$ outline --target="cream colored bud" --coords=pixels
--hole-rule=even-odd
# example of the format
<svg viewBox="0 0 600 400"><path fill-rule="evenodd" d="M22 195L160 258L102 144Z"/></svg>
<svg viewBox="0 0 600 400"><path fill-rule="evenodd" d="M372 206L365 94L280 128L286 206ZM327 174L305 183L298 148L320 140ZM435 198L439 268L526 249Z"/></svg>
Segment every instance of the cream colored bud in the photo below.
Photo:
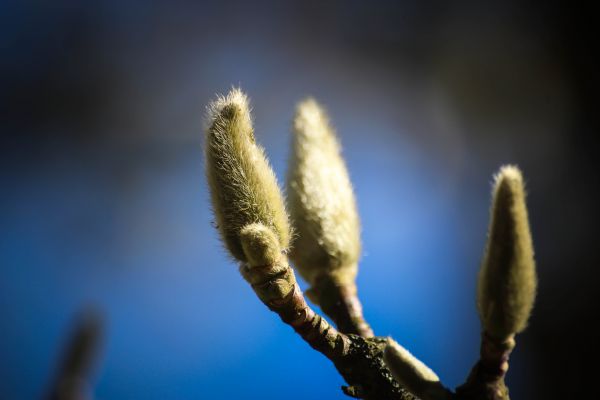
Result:
<svg viewBox="0 0 600 400"><path fill-rule="evenodd" d="M288 175L288 203L296 234L290 257L301 274L312 286L319 277L327 275L340 284L353 283L357 273L357 265L361 251L360 236L360 223L351 182L343 159L340 154L340 146L326 114L315 100L308 99L298 104L293 123L293 143Z"/></svg>
<svg viewBox="0 0 600 400"><path fill-rule="evenodd" d="M441 384L440 380L436 374L422 362L416 358L407 350L389 337L384 353L384 362L392 374L399 384L411 393L424 400L434 400L449 399L449 391Z"/></svg>

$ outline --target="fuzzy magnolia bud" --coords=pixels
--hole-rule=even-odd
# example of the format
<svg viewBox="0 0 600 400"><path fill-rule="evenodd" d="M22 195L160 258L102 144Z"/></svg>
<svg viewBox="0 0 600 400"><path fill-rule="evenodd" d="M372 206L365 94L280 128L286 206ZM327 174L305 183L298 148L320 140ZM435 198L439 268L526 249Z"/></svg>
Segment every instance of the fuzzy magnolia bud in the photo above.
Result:
<svg viewBox="0 0 600 400"><path fill-rule="evenodd" d="M236 259L245 262L249 261L240 240L240 233L243 228L254 223L259 223L272 230L277 239L279 248L285 249L289 246L290 229L282 195L275 176L261 147L255 143L247 97L238 89L233 89L227 96L218 98L208 106L209 125L206 135L206 170L216 222L226 247Z"/></svg>
<svg viewBox="0 0 600 400"><path fill-rule="evenodd" d="M411 353L389 337L384 353L384 360L386 365L394 377L400 384L404 388L416 396L424 400L434 400L449 399L449 392L441 383L439 378L433 371L420 361L414 357Z"/></svg>
<svg viewBox="0 0 600 400"><path fill-rule="evenodd" d="M478 308L484 330L495 338L503 339L520 332L525 328L534 303L537 283L533 249L525 200L525 193L522 175L516 166L503 166L495 177L490 225L487 244L479 276L478 289Z"/></svg>
<svg viewBox="0 0 600 400"><path fill-rule="evenodd" d="M340 154L340 147L326 114L312 98L298 104L293 124L293 141L291 159L288 174L288 203L297 236L290 256L302 276L312 285L322 276L328 276L340 285L353 284L357 273L357 265L361 249L360 238L360 224L352 187L345 164Z"/></svg>

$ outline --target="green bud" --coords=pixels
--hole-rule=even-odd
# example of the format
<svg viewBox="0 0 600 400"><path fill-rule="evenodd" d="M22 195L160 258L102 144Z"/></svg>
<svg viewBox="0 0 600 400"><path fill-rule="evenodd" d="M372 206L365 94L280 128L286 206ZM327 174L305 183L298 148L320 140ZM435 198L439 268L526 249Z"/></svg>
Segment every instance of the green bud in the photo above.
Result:
<svg viewBox="0 0 600 400"><path fill-rule="evenodd" d="M353 190L345 164L340 154L340 146L326 114L314 99L306 99L298 105L293 123L293 143L288 175L288 203L296 234L290 256L301 275L313 286L320 276L329 276L339 284L353 284L357 273L357 265L361 250L360 237L360 224Z"/></svg>
<svg viewBox="0 0 600 400"><path fill-rule="evenodd" d="M525 200L525 193L522 175L516 166L503 166L495 177L488 239L479 276L478 289L478 309L484 330L493 336L502 339L520 332L525 328L534 303L537 283L533 249Z"/></svg>
<svg viewBox="0 0 600 400"><path fill-rule="evenodd" d="M281 255L281 250L277 236L268 228L262 224L255 223L246 226L242 228L240 237L243 250L249 264L253 266L259 266L272 265L280 259Z"/></svg>
<svg viewBox="0 0 600 400"><path fill-rule="evenodd" d="M389 338L384 353L384 362L392 374L399 384L411 393L424 400L433 400L450 399L449 391L442 385L438 376L422 362L416 358L407 350L391 338Z"/></svg>
<svg viewBox="0 0 600 400"><path fill-rule="evenodd" d="M282 195L275 176L261 147L255 143L247 96L238 89L232 89L227 96L218 98L209 105L208 110L209 126L206 133L206 170L216 222L225 246L236 259L244 262L248 261L240 240L240 233L243 227L257 222L271 229L277 237L279 247L284 250L289 246L290 229Z"/></svg>
<svg viewBox="0 0 600 400"><path fill-rule="evenodd" d="M243 277L249 282L260 299L266 304L286 298L293 289L296 282L294 275L287 262L287 258L282 254L278 239L274 232L269 228L259 223L246 225L241 231L240 239L247 261L240 266L240 271Z"/></svg>

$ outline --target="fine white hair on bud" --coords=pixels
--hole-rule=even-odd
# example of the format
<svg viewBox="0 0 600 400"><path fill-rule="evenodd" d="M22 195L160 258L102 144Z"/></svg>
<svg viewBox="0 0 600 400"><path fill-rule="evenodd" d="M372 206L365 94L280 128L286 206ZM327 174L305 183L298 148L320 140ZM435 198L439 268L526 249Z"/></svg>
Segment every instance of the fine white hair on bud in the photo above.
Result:
<svg viewBox="0 0 600 400"><path fill-rule="evenodd" d="M234 257L243 262L248 261L240 240L241 230L248 225L259 223L273 231L278 241L278 246L284 250L289 246L290 228L282 194L263 149L255 141L247 96L238 89L232 89L227 96L220 96L208 106L208 127L206 131L205 151L206 155L206 175L210 187L211 197L216 222L225 246Z"/></svg>
<svg viewBox="0 0 600 400"><path fill-rule="evenodd" d="M534 254L525 199L525 191L521 171L515 166L508 165L501 168L495 177L492 196L491 215L487 243L479 275L478 288L478 308L484 330L496 338L504 339L522 331L526 326L534 304L537 282Z"/></svg>
<svg viewBox="0 0 600 400"><path fill-rule="evenodd" d="M340 153L340 147L334 131L325 112L315 100L309 98L298 104L293 122L293 132L292 149L287 180L288 204L296 235L290 256L301 275L312 285L321 277L326 276L341 284L353 284L357 273L357 266L361 250L360 235L360 223L354 193L345 163Z"/></svg>
<svg viewBox="0 0 600 400"><path fill-rule="evenodd" d="M413 394L424 400L434 400L449 399L449 391L442 385L438 376L429 368L423 363L415 357L407 350L391 338L389 338L384 353L384 362L400 385Z"/></svg>

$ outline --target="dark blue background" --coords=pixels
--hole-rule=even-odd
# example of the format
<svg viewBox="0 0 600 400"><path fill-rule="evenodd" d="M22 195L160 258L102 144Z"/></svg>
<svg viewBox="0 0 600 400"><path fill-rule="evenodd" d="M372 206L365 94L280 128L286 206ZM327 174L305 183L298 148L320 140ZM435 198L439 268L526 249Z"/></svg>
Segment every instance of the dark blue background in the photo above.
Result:
<svg viewBox="0 0 600 400"><path fill-rule="evenodd" d="M0 216L0 398L12 399L40 398L49 387L75 315L89 305L101 309L107 322L106 336L92 384L97 399L259 398L263 399L346 398L338 388L344 383L330 363L303 342L260 303L220 246L212 221L203 169L204 106L217 94L239 84L252 98L257 139L266 149L280 181L284 177L294 103L308 95L316 96L328 109L341 138L362 217L364 247L358 283L365 314L378 335L391 335L434 369L450 388L462 383L478 356L479 326L475 305L476 275L485 240L491 175L504 163L519 163L528 179L532 225L539 263L540 294L529 331L519 337L507 379L514 399L539 398L581 390L568 382L579 375L577 361L585 352L563 346L581 338L568 329L592 307L585 292L596 278L588 267L593 256L573 249L586 248L595 200L589 181L592 150L586 136L593 128L582 78L589 69L561 23L581 17L561 14L559 7L506 4L425 5L420 2L301 2L277 3L16 2L2 1L0 11L3 98ZM571 361L572 372L558 371L554 364Z"/></svg>

